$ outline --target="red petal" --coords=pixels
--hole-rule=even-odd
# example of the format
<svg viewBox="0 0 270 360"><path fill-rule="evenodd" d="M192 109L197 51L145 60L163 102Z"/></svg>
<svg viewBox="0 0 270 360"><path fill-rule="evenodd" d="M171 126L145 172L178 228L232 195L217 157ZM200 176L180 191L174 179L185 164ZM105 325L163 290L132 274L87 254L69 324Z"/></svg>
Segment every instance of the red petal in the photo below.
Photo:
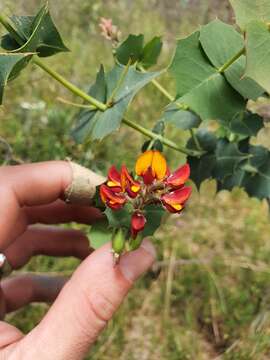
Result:
<svg viewBox="0 0 270 360"><path fill-rule="evenodd" d="M141 187L140 183L134 180L133 178L128 171L125 165L123 165L121 171L121 182L122 190L127 192L130 197L135 198L137 195Z"/></svg>
<svg viewBox="0 0 270 360"><path fill-rule="evenodd" d="M190 187L183 187L183 188L170 192L162 196L162 201L167 204L170 205L183 204L187 201L191 194L192 190L192 188Z"/></svg>
<svg viewBox="0 0 270 360"><path fill-rule="evenodd" d="M147 185L148 185L152 184L155 179L155 177L153 175L151 168L149 167L143 175L142 175L144 183Z"/></svg>
<svg viewBox="0 0 270 360"><path fill-rule="evenodd" d="M107 185L110 187L121 187L121 178L120 174L114 165L109 169L108 176L108 180Z"/></svg>
<svg viewBox="0 0 270 360"><path fill-rule="evenodd" d="M113 189L103 184L100 188L100 195L103 202L110 207L114 209L118 209L124 205L126 201L126 199L124 195L118 193L113 191Z"/></svg>
<svg viewBox="0 0 270 360"><path fill-rule="evenodd" d="M183 212L181 211L185 208L183 207L179 210L178 210L175 208L164 202L163 201L163 205L166 209L167 210L172 213L178 213Z"/></svg>
<svg viewBox="0 0 270 360"><path fill-rule="evenodd" d="M136 238L137 234L144 229L146 223L146 219L143 214L139 213L140 212L136 212L132 215L131 224L131 229L132 237L135 238Z"/></svg>
<svg viewBox="0 0 270 360"><path fill-rule="evenodd" d="M185 165L176 170L176 171L167 178L166 183L171 186L176 187L184 185L185 183L188 179L190 175L190 169L189 164L185 164Z"/></svg>

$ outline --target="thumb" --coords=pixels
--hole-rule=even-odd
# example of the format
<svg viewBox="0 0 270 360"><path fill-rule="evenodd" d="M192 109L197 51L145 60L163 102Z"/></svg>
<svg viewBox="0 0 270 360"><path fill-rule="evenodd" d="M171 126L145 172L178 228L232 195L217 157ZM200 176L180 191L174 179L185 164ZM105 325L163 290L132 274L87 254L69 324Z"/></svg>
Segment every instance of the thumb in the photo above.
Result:
<svg viewBox="0 0 270 360"><path fill-rule="evenodd" d="M65 286L57 299L41 323L21 341L20 345L23 352L26 351L28 358L51 359L57 360L68 359L78 360L83 358L88 351L90 346L96 339L99 334L104 328L115 312L132 286L133 282L153 264L155 257L155 251L152 245L149 241L145 240L142 244L141 248L133 252L125 254L121 259L119 265L113 267L113 261L111 251L111 245L107 244L90 255L79 267Z"/></svg>

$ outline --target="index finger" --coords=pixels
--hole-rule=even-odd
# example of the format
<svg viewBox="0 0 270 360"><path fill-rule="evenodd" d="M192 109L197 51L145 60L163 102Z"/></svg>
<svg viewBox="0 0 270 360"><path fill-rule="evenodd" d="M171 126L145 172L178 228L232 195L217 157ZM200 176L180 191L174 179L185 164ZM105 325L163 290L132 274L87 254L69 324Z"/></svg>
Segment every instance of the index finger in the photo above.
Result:
<svg viewBox="0 0 270 360"><path fill-rule="evenodd" d="M69 162L65 161L51 161L41 163L2 167L0 171L0 251L5 248L19 235L25 231L27 224L26 214L22 209L26 206L41 205L48 204L60 198L62 198L65 190L70 184L72 180L72 171ZM93 182L98 181L99 177L93 173Z"/></svg>

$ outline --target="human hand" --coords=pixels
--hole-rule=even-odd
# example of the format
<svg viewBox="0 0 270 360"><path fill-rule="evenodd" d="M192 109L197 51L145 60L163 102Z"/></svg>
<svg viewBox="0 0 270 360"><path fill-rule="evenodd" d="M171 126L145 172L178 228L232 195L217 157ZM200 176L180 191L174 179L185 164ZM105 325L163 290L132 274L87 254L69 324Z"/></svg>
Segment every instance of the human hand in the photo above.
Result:
<svg viewBox="0 0 270 360"><path fill-rule="evenodd" d="M56 256L75 256L84 260L70 279L33 275L22 275L2 280L0 290L0 317L33 301L55 302L39 325L26 335L6 322L0 321L0 359L34 359L75 360L82 359L121 303L135 280L152 265L155 257L154 247L148 241L144 241L141 248L122 257L118 266L114 267L109 243L94 252L88 245L88 240L80 231L47 227L32 226L37 223L54 224L74 221L87 224L97 221L102 216L96 208L76 205L67 205L61 198L72 180L72 171L68 162L60 161L0 168L0 252L4 253L13 269L21 268L33 255L42 254Z"/></svg>

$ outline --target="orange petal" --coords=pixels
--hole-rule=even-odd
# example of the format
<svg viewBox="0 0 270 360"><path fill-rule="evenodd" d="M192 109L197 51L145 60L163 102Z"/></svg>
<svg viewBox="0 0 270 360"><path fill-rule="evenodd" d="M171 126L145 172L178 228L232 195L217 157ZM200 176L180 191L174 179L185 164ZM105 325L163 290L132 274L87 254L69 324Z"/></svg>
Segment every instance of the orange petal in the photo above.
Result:
<svg viewBox="0 0 270 360"><path fill-rule="evenodd" d="M158 180L162 180L165 178L167 171L167 164L165 159L163 155L158 151L153 151L152 168L153 177L154 175Z"/></svg>
<svg viewBox="0 0 270 360"><path fill-rule="evenodd" d="M150 166L151 168L153 157L153 151L151 150L149 150L140 155L138 159L137 160L135 168L136 173L138 176L142 176L148 169Z"/></svg>

